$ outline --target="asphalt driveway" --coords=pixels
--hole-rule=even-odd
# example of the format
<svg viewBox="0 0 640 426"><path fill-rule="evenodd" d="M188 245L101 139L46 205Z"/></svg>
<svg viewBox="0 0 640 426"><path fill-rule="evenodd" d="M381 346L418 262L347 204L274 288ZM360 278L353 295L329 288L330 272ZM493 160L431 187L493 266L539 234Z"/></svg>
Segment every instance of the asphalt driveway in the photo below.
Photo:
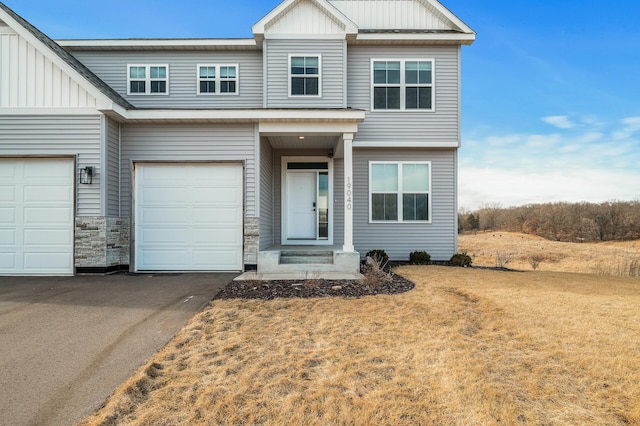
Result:
<svg viewBox="0 0 640 426"><path fill-rule="evenodd" d="M237 274L159 274L59 277L0 277L0 425L72 425L98 407L115 389L152 355L160 349Z"/></svg>

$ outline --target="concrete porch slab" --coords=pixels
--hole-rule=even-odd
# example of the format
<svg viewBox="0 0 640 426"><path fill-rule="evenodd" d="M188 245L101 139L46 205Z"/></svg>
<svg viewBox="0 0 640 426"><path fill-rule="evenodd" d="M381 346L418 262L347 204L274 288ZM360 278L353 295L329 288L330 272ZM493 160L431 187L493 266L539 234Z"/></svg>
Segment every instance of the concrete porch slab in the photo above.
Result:
<svg viewBox="0 0 640 426"><path fill-rule="evenodd" d="M235 278L234 281L265 281L288 280L295 280L297 281L309 279L344 280L357 280L363 278L363 275L359 273L355 274L336 272L297 272L261 273L254 271L249 271Z"/></svg>

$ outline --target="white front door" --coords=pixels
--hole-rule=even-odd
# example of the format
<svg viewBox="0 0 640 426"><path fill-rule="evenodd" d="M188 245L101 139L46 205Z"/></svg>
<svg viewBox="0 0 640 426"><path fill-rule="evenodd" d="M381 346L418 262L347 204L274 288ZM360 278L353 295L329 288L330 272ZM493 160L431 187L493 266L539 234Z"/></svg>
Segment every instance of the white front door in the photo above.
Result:
<svg viewBox="0 0 640 426"><path fill-rule="evenodd" d="M287 175L288 221L287 234L288 240L315 240L317 237L317 195L316 191L317 185L317 172L310 172L290 171Z"/></svg>

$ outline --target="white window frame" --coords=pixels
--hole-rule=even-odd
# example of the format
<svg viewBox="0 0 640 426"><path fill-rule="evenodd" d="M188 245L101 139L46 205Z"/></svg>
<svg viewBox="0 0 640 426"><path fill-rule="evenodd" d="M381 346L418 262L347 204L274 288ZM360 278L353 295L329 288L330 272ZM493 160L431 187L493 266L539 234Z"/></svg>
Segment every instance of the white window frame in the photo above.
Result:
<svg viewBox="0 0 640 426"><path fill-rule="evenodd" d="M288 68L287 72L288 78L288 96L291 98L322 98L322 55L318 54L288 54ZM292 94L292 77L300 77L302 76L307 77L318 77L318 95L296 95ZM301 75L297 74L292 74L292 57L303 57L305 58L314 57L318 59L318 75L309 74L305 74Z"/></svg>
<svg viewBox="0 0 640 426"><path fill-rule="evenodd" d="M416 112L420 113L429 112L435 112L435 108L436 98L435 94L436 70L436 63L435 58L372 58L370 66L371 77L370 80L371 112ZM374 87L381 87L381 84L376 85L374 81L374 66L376 62L400 62L400 84L391 84L385 85L386 87L395 86L399 86L400 90L400 109L375 109ZM431 62L431 84L406 84L406 62ZM412 87L431 87L431 109L406 108L406 92L407 86Z"/></svg>
<svg viewBox="0 0 640 426"><path fill-rule="evenodd" d="M168 64L127 64L127 95L134 96L148 95L155 96L165 96L169 95L169 76L170 72ZM145 79L131 78L130 71L132 67L141 67L145 68ZM151 78L151 67L164 67L166 70L166 78ZM155 82L158 81L164 81L166 86L166 92L151 93L151 82ZM131 92L131 81L145 81L145 92Z"/></svg>
<svg viewBox="0 0 640 426"><path fill-rule="evenodd" d="M197 88L197 95L210 96L235 96L239 95L239 85L240 79L239 77L240 73L238 64L228 64L197 64L196 70ZM200 71L202 67L212 67L216 69L216 75L214 79L202 79L200 76ZM236 71L236 75L234 79L229 78L222 80L220 70L223 67L235 67ZM203 81L215 81L215 93L205 92L201 92L201 85L199 84ZM235 92L221 92L221 85L222 81L235 81L236 84L236 88Z"/></svg>
<svg viewBox="0 0 640 426"><path fill-rule="evenodd" d="M413 224L421 224L432 223L433 211L432 213L433 185L432 176L433 174L431 161L369 161L369 168L368 202L369 206L369 223L376 224L392 224L396 223ZM428 220L403 220L403 196L405 192L403 189L403 165L414 165L416 164L429 166L429 191L406 191L407 194L428 194L428 199L427 208ZM372 191L372 171L374 165L397 165L398 173L398 186L396 191ZM373 208L372 195L378 193L384 193L386 194L393 193L397 194L397 220L373 220Z"/></svg>

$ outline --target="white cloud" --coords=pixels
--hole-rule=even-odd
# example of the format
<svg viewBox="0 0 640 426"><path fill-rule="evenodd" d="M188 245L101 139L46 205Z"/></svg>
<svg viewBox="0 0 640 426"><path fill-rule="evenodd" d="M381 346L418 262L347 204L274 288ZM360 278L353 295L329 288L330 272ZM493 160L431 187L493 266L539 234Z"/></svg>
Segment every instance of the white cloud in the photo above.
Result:
<svg viewBox="0 0 640 426"><path fill-rule="evenodd" d="M560 115L558 116L553 116L543 117L542 120L548 124L561 129L572 129L577 125L571 121L567 115Z"/></svg>
<svg viewBox="0 0 640 426"><path fill-rule="evenodd" d="M530 173L517 170L507 170L466 167L460 169L459 180L459 205L469 209L473 209L490 204L500 204L504 206L514 206L528 204L562 201L567 202L578 202L582 201L599 202L610 200L631 200L637 198L640 193L638 186L621 184L621 182L640 182L640 171L633 173L613 169L595 170L591 169L587 171L578 169L568 170L558 170L552 173Z"/></svg>
<svg viewBox="0 0 640 426"><path fill-rule="evenodd" d="M459 177L459 203L460 207L475 208L487 204L516 205L557 201L575 202L580 201L599 202L614 199L629 200L638 198L640 193L640 144L635 136L640 129L640 117L632 117L607 123L595 119L581 121L575 128L559 133L532 132L528 134L500 134L494 130L483 136L481 131L476 130L473 134L475 143L470 146L464 144L460 152Z"/></svg>
<svg viewBox="0 0 640 426"><path fill-rule="evenodd" d="M615 131L612 135L614 139L625 139L630 137L639 131L640 131L640 117L629 117L620 121L624 126L621 130Z"/></svg>

